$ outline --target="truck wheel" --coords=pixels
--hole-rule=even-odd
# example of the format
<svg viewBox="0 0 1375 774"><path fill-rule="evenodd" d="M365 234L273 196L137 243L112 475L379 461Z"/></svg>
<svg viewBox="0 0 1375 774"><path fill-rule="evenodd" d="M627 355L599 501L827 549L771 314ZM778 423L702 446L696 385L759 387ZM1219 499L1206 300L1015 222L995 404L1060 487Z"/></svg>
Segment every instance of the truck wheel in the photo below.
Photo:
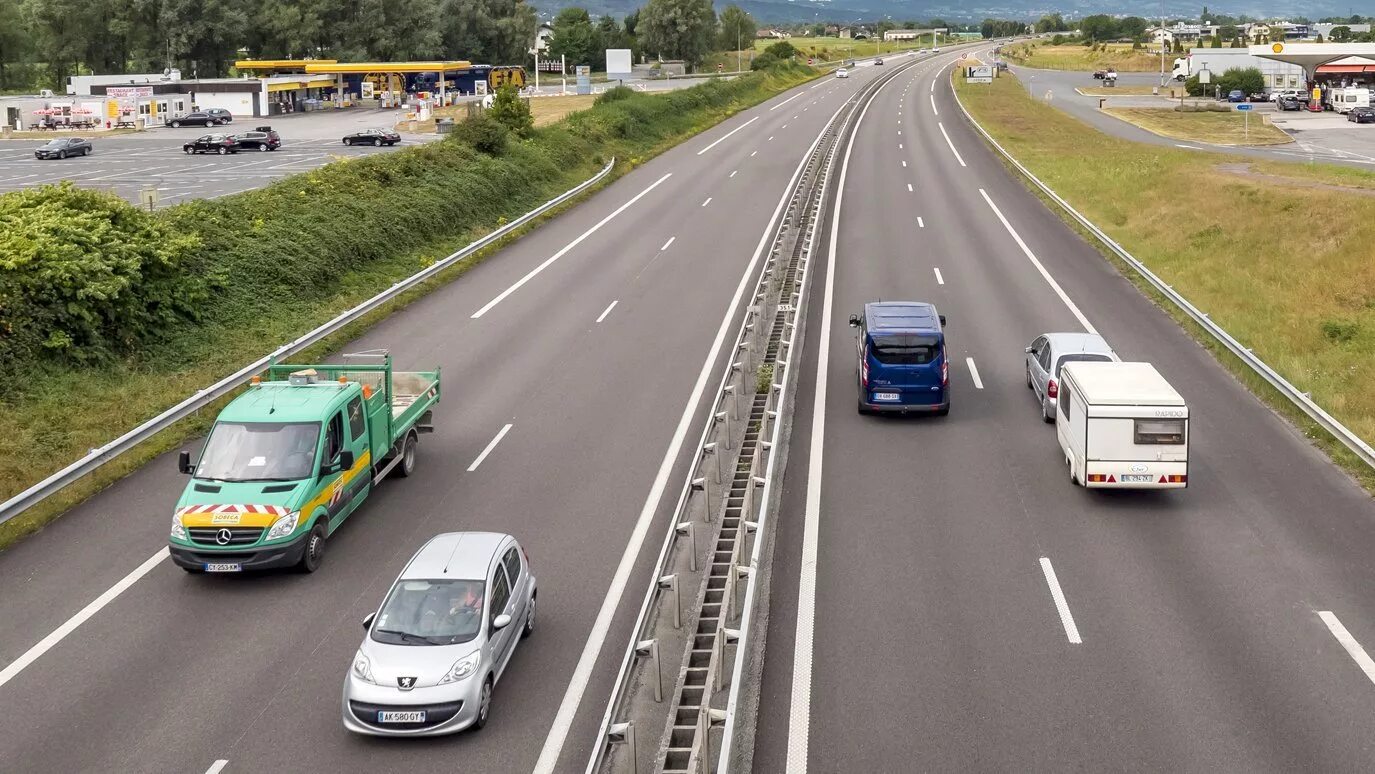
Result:
<svg viewBox="0 0 1375 774"><path fill-rule="evenodd" d="M402 459L396 469L398 477L409 477L414 472L416 461L416 437L414 433L409 433L405 439L401 453Z"/></svg>
<svg viewBox="0 0 1375 774"><path fill-rule="evenodd" d="M327 535L322 518L315 525L310 532L300 561L297 566L298 570L305 573L313 573L321 566L324 554Z"/></svg>

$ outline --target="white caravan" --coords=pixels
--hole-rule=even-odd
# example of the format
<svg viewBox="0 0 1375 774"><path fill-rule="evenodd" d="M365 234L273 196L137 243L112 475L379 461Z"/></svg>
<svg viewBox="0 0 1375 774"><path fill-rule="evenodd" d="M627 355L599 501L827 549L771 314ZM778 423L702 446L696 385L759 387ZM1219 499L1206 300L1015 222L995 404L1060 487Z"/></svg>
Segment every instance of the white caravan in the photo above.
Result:
<svg viewBox="0 0 1375 774"><path fill-rule="evenodd" d="M1182 398L1149 363L1109 362L1072 362L1062 367L1056 421L1057 437L1074 482L1090 488L1186 488L1188 483L1189 409Z"/></svg>

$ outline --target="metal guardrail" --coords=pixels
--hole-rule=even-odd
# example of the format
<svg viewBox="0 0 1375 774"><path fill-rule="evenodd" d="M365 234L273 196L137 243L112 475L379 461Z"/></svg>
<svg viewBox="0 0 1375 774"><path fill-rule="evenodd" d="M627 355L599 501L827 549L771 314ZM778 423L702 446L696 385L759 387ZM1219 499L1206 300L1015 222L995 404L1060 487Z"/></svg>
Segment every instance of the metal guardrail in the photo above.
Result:
<svg viewBox="0 0 1375 774"><path fill-rule="evenodd" d="M1370 467L1375 468L1375 449L1315 403L1306 392L1301 391L1246 347L1157 275L1037 177L998 142L974 119L962 102L951 82L952 94L966 119L1003 157L1044 194L1064 210L1077 222L1225 347L1326 431L1353 452Z"/></svg>
<svg viewBox="0 0 1375 774"><path fill-rule="evenodd" d="M265 369L273 359L286 356L318 342L374 310L393 298L505 237L554 208L581 194L606 177L614 167L614 157L600 171L587 180L441 260L397 283L366 301L213 384L103 446L90 450L86 456L0 504L0 524L4 523L162 431L240 386L251 376Z"/></svg>

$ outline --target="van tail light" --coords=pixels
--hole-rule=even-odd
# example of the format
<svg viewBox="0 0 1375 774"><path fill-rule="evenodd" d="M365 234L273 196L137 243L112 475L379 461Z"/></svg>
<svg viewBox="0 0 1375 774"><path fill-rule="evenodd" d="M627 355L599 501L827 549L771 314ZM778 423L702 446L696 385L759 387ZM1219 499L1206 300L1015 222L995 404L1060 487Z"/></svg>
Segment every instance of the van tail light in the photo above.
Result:
<svg viewBox="0 0 1375 774"><path fill-rule="evenodd" d="M1058 385L1054 379L1049 379L1047 386L1047 397L1052 398L1058 398Z"/></svg>
<svg viewBox="0 0 1375 774"><path fill-rule="evenodd" d="M869 368L867 362L867 357L864 357L861 361L861 379L862 385L866 390L868 387L868 380Z"/></svg>
<svg viewBox="0 0 1375 774"><path fill-rule="evenodd" d="M941 381L942 387L948 387L948 359L943 358L941 368Z"/></svg>

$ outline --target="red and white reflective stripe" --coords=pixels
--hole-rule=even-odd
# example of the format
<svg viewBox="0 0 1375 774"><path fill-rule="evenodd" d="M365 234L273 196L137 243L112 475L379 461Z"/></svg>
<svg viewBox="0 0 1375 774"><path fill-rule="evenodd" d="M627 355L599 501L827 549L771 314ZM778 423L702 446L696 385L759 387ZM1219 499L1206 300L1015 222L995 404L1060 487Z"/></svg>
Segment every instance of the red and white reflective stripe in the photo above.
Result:
<svg viewBox="0 0 1375 774"><path fill-rule="evenodd" d="M215 504L202 504L181 507L176 512L178 516L207 513L238 513L242 514L261 513L280 516L286 515L290 512L286 507L274 505L236 504L219 505Z"/></svg>

